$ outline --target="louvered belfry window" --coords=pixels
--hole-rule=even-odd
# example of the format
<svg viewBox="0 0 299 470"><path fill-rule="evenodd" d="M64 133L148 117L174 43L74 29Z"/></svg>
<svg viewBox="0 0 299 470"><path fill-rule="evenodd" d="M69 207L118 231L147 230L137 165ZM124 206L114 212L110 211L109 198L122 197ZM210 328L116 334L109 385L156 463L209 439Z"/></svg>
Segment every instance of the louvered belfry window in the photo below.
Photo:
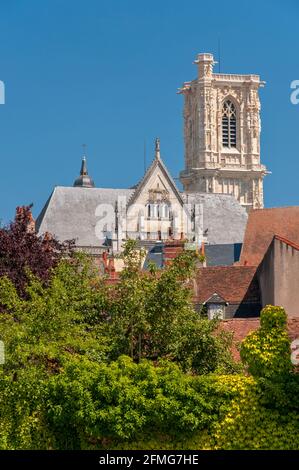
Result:
<svg viewBox="0 0 299 470"><path fill-rule="evenodd" d="M232 147L236 148L236 109L234 104L230 100L224 101L222 112L222 141L223 147L231 148Z"/></svg>

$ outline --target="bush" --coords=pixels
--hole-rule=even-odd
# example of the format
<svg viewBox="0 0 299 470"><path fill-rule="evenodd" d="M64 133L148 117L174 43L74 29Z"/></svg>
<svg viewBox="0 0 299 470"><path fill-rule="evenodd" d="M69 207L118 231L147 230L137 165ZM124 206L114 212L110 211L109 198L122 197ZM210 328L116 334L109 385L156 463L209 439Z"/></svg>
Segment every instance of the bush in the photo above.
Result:
<svg viewBox="0 0 299 470"><path fill-rule="evenodd" d="M290 373L293 369L291 361L291 351L290 340L287 331L287 317L283 308L275 306L266 306L261 313L261 321L260 328L256 331L250 333L241 344L241 357L243 362L248 366L248 370L253 376L260 377L276 377L285 375Z"/></svg>

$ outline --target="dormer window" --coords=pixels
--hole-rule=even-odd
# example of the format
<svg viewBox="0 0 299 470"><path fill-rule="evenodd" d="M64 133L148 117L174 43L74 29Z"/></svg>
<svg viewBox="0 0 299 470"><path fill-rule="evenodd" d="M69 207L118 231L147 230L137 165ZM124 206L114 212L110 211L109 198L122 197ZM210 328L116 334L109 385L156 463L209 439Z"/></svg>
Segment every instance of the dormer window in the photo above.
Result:
<svg viewBox="0 0 299 470"><path fill-rule="evenodd" d="M226 100L223 105L222 112L222 143L223 147L230 148L236 148L236 109L234 104L230 100Z"/></svg>
<svg viewBox="0 0 299 470"><path fill-rule="evenodd" d="M204 302L204 306L206 307L209 321L210 320L215 319L224 319L225 315L226 307L228 304L221 296L216 293L214 293L211 297Z"/></svg>

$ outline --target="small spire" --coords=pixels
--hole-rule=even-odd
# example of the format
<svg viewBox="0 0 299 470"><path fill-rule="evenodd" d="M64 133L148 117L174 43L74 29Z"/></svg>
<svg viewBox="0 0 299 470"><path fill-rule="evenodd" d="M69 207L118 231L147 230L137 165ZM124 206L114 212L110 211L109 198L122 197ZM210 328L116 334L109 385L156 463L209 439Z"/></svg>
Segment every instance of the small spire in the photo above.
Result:
<svg viewBox="0 0 299 470"><path fill-rule="evenodd" d="M155 143L155 157L156 159L160 159L160 139L158 138L156 138Z"/></svg>
<svg viewBox="0 0 299 470"><path fill-rule="evenodd" d="M80 175L83 176L88 175L86 160L86 152L87 146L86 144L82 144L83 152L81 168Z"/></svg>
<svg viewBox="0 0 299 470"><path fill-rule="evenodd" d="M81 176L85 176L88 175L86 159L85 155L84 157L83 155L82 160L80 174Z"/></svg>
<svg viewBox="0 0 299 470"><path fill-rule="evenodd" d="M75 181L74 184L75 187L82 187L91 188L95 186L93 181L91 177L88 175L86 157L86 144L82 144L83 150L83 154L81 166L80 175Z"/></svg>

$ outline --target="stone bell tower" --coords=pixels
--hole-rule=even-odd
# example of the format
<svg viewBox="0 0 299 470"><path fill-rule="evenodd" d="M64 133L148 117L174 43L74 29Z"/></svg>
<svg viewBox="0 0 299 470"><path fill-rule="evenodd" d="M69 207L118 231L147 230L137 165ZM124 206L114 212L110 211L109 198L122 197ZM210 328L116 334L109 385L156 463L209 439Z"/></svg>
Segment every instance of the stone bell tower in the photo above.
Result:
<svg viewBox="0 0 299 470"><path fill-rule="evenodd" d="M223 194L233 194L246 210L263 207L263 178L267 173L265 166L260 163L260 111L259 90L264 84L257 75L218 74L213 72L214 60L213 55L208 53L199 54L194 62L198 68L198 75L196 79L189 82L185 82L178 92L184 95L184 129L185 151L185 168L180 174L180 179L186 192L201 192Z"/></svg>

